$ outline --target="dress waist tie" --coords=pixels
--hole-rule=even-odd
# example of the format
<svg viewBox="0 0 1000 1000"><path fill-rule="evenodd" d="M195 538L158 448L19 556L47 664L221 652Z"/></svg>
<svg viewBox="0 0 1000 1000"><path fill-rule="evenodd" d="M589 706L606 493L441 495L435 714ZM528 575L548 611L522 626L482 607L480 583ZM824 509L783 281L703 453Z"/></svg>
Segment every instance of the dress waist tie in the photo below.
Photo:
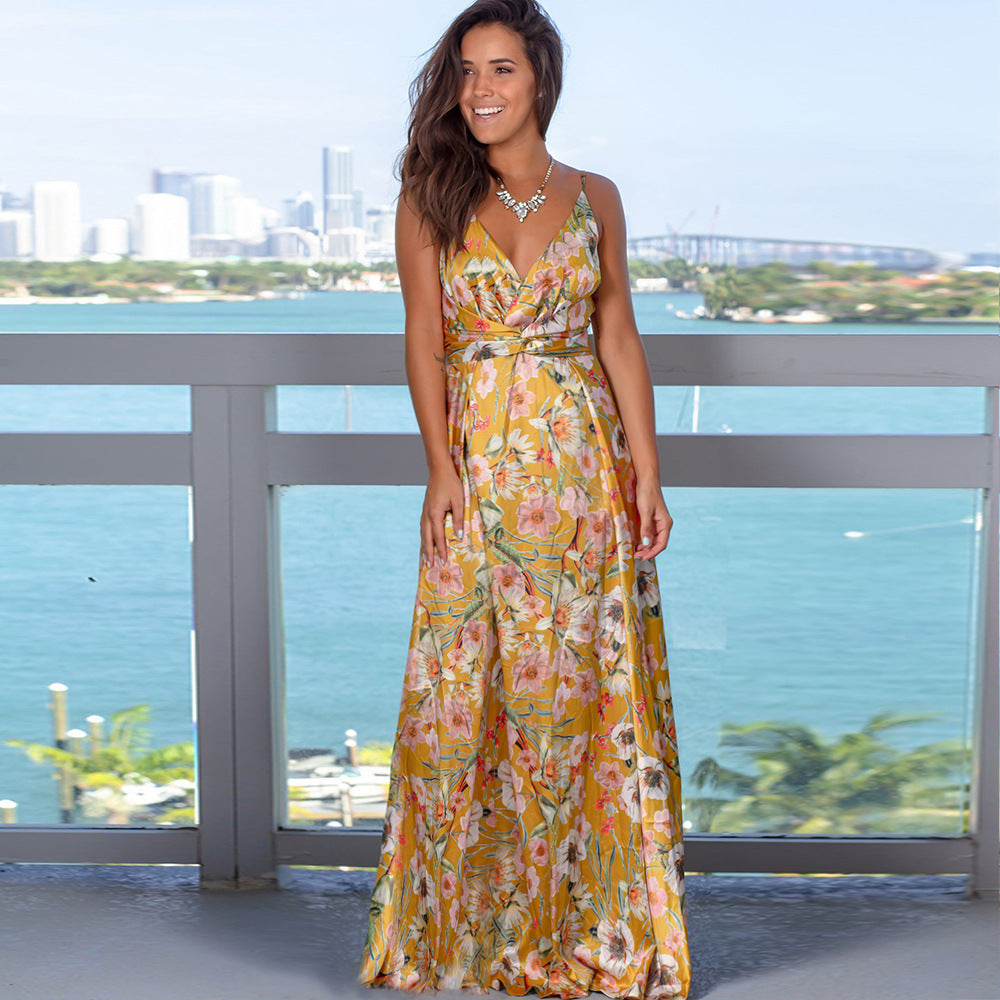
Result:
<svg viewBox="0 0 1000 1000"><path fill-rule="evenodd" d="M591 353L588 335L589 326L557 335L543 334L530 337L508 336L502 333L491 336L462 341L453 341L446 346L448 364L470 364L496 356L506 356L522 353L551 356L564 356Z"/></svg>

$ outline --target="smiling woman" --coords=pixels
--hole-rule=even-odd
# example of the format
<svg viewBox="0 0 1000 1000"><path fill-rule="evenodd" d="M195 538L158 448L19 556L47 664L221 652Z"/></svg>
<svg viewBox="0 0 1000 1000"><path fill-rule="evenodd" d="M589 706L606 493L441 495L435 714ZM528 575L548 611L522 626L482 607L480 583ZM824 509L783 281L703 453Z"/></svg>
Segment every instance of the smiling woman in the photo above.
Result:
<svg viewBox="0 0 1000 1000"><path fill-rule="evenodd" d="M430 469L420 526L422 554L376 879L358 982L412 991L451 989L581 997L593 991L640 1000L687 996L691 975L686 932L680 773L655 556L666 546L672 522L660 489L650 378L630 299L622 202L611 180L555 161L543 139L562 85L562 46L555 27L534 0L478 0L449 27L416 83L397 216L397 260L404 300L407 377Z"/></svg>

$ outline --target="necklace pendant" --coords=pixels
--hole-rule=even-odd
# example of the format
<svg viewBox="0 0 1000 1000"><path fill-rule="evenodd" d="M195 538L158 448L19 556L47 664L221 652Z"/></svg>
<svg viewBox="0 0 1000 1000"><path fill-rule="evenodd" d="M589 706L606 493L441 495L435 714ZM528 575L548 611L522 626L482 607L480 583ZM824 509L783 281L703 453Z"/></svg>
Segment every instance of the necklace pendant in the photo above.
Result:
<svg viewBox="0 0 1000 1000"><path fill-rule="evenodd" d="M554 162L550 157L548 169L541 185L532 197L526 201L517 201L510 193L502 182L495 192L502 203L514 213L519 222L523 222L529 210L536 213L547 198L542 192L550 176Z"/></svg>

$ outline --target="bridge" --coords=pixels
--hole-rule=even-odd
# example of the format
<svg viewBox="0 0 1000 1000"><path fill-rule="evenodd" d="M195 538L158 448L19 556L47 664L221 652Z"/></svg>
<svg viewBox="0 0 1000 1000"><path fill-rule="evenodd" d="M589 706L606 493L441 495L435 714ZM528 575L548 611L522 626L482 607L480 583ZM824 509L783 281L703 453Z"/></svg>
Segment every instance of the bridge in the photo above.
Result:
<svg viewBox="0 0 1000 1000"><path fill-rule="evenodd" d="M694 264L730 265L736 267L746 267L776 262L799 265L822 260L844 265L858 263L868 264L880 268L910 271L934 270L940 263L938 256L924 249L894 246L706 234L673 234L633 238L627 240L628 257L657 261L679 258Z"/></svg>

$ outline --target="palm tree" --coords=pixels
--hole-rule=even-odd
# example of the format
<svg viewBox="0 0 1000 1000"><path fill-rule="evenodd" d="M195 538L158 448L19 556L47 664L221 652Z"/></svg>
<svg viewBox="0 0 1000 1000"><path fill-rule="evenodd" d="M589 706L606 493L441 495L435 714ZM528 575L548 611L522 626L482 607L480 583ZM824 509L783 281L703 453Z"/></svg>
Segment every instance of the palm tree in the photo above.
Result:
<svg viewBox="0 0 1000 1000"><path fill-rule="evenodd" d="M187 804L157 816L159 822L194 823L193 793L194 745L189 741L148 750L149 731L140 724L148 721L151 707L147 704L137 704L112 715L108 741L92 753L79 754L45 744L17 739L4 740L6 745L22 748L32 761L49 764L69 775L77 789L109 789L105 805L108 823L127 824L133 820L124 792L125 785L144 778L157 784L166 784L173 781L187 781Z"/></svg>
<svg viewBox="0 0 1000 1000"><path fill-rule="evenodd" d="M724 723L718 745L751 760L753 771L733 769L708 756L697 763L690 777L694 785L723 794L686 799L685 810L690 809L693 828L707 832L748 832L811 835L858 835L911 833L949 835L966 826L969 749L958 739L925 744L904 752L880 739L885 731L935 718L935 714L904 714L885 711L874 715L860 731L844 733L829 739L804 724L780 721L758 721L740 725Z"/></svg>

